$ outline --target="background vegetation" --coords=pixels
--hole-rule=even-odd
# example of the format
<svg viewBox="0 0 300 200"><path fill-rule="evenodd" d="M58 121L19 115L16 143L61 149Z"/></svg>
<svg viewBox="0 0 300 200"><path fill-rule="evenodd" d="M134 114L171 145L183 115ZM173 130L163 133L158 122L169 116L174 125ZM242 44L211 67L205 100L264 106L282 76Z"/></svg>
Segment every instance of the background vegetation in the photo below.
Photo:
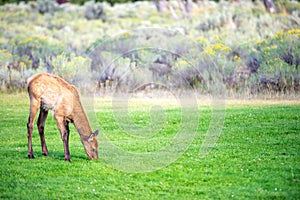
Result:
<svg viewBox="0 0 300 200"><path fill-rule="evenodd" d="M116 4L117 3L124 3L140 1L146 1L144 0L96 0L96 2L107 2L111 4L112 5ZM82 5L89 0L56 0L56 2L61 3L65 3L69 2L69 3ZM1 5L7 3L19 3L23 1L24 2L35 1L37 0L1 0ZM213 0L217 2L219 1L217 0Z"/></svg>
<svg viewBox="0 0 300 200"><path fill-rule="evenodd" d="M193 10L187 15L183 15L176 2L170 2L173 7L173 11L158 12L152 2L138 2L111 6L106 3L87 2L82 6L71 4L63 4L59 5L53 1L37 1L26 4L7 4L0 7L0 59L1 65L0 82L2 91L24 90L26 83L26 78L39 71L46 71L57 74L77 85L83 81L90 80L96 86L107 86L107 81L114 81L114 87L118 87L125 91L129 91L140 85L142 80L159 83L174 88L182 89L193 88L202 93L211 93L213 85L217 83L224 84L230 94L256 95L260 93L275 94L297 94L299 90L299 24L299 3L294 1L277 1L278 14L267 13L261 1L226 2L200 1L193 3ZM134 43L145 44L146 49L132 51L139 46ZM159 27L161 31L154 31L153 27ZM154 52L150 47L157 47ZM145 31L137 31L143 27ZM162 46L164 50L156 50Z"/></svg>

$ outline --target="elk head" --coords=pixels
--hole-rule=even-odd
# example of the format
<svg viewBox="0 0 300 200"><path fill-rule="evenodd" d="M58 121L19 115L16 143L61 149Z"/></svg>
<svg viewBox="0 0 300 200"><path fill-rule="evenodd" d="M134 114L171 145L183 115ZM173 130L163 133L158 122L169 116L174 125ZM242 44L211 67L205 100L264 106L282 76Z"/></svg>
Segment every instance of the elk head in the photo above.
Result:
<svg viewBox="0 0 300 200"><path fill-rule="evenodd" d="M97 129L95 132L90 135L88 139L86 144L84 144L86 152L89 158L89 159L93 160L91 159L98 159L98 142L96 136L97 136L99 131Z"/></svg>

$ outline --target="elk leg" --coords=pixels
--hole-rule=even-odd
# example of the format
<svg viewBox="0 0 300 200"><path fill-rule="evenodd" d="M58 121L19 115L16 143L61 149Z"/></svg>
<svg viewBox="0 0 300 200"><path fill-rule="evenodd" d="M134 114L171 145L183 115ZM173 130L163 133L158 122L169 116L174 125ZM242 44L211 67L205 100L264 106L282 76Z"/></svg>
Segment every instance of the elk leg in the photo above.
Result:
<svg viewBox="0 0 300 200"><path fill-rule="evenodd" d="M48 111L41 108L40 111L37 123L37 125L40 137L42 149L42 153L44 156L48 156L48 152L45 140L44 133L44 129L45 123L48 113Z"/></svg>
<svg viewBox="0 0 300 200"><path fill-rule="evenodd" d="M34 120L39 107L39 103L35 100L32 100L31 98L30 105L30 113L28 118L27 127L28 146L28 158L34 158L34 156L32 146L32 135Z"/></svg>
<svg viewBox="0 0 300 200"><path fill-rule="evenodd" d="M65 154L65 160L69 161L70 163L70 158L69 143L69 134L70 136L69 122L65 121L65 123L64 123L67 133L66 131L64 142L64 148L66 153Z"/></svg>
<svg viewBox="0 0 300 200"><path fill-rule="evenodd" d="M70 162L70 158L69 145L69 127L68 122L67 122L62 118L64 117L55 117L56 119L57 125L60 131L62 140L64 145L64 159L68 162Z"/></svg>
<svg viewBox="0 0 300 200"><path fill-rule="evenodd" d="M66 131L63 138L64 148L65 156L65 160L69 162L70 162L70 158L69 143L69 123L65 121L64 123Z"/></svg>

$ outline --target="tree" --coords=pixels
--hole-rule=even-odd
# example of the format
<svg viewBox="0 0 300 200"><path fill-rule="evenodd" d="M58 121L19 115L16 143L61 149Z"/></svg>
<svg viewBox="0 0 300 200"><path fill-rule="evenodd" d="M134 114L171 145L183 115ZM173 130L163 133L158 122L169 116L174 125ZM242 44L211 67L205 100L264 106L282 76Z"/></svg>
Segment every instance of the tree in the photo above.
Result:
<svg viewBox="0 0 300 200"><path fill-rule="evenodd" d="M263 0L266 10L270 13L276 13L276 10L275 5L273 1L274 0Z"/></svg>

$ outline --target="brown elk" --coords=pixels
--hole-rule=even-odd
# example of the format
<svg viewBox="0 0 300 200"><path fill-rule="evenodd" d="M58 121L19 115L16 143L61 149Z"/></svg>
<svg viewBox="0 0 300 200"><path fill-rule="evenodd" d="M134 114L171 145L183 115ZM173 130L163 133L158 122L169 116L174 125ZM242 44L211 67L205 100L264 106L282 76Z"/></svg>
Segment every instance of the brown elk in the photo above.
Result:
<svg viewBox="0 0 300 200"><path fill-rule="evenodd" d="M70 162L69 141L69 122L73 123L79 134L89 159L98 159L98 144L96 136L98 135L98 130L93 133L86 114L82 106L78 92L76 88L59 77L57 76L46 73L39 73L34 75L27 80L29 97L30 99L30 112L27 125L28 137L28 158L34 158L32 146L32 137L33 125L38 109L40 109L37 125L42 147L42 154L48 157L48 152L44 136L44 128L49 109L52 110L64 145L64 157L66 161Z"/></svg>

